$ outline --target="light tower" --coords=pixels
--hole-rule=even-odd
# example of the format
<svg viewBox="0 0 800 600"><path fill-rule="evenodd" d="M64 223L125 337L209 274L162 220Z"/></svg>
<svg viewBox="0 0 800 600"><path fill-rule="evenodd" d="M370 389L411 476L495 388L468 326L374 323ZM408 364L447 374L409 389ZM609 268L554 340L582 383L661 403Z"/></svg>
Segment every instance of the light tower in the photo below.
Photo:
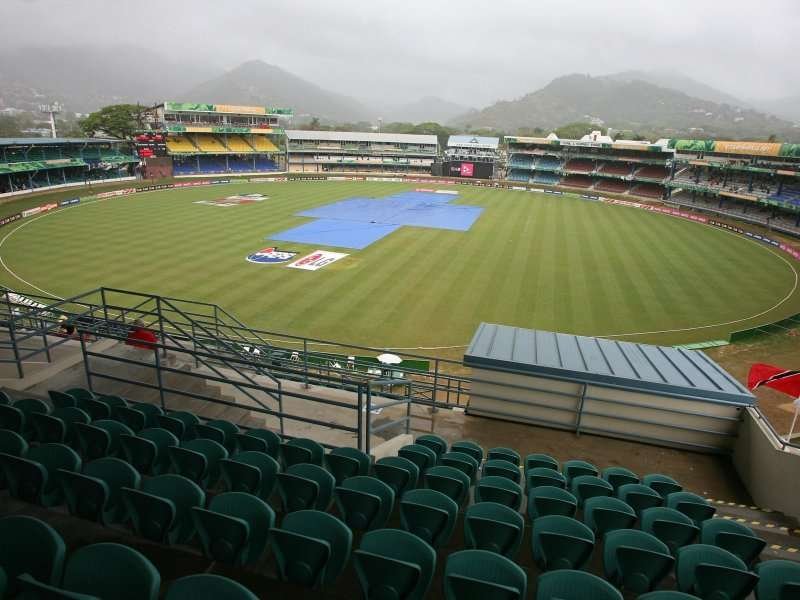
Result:
<svg viewBox="0 0 800 600"><path fill-rule="evenodd" d="M39 112L49 115L49 119L51 131L51 137L56 139L57 135L55 121L55 116L63 111L63 105L58 102L50 104L39 104Z"/></svg>

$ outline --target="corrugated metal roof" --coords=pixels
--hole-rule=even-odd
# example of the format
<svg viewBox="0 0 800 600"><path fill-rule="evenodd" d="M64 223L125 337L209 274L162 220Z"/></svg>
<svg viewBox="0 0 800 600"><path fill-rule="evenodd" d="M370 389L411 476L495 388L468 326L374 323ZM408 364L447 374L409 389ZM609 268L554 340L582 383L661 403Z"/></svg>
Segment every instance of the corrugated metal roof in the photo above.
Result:
<svg viewBox="0 0 800 600"><path fill-rule="evenodd" d="M492 324L482 323L478 328L464 357L464 362L475 367L496 368L599 385L611 385L635 391L656 392L663 395L688 396L703 400L748 405L755 403L755 397L740 383L701 351L643 344Z"/></svg>
<svg viewBox="0 0 800 600"><path fill-rule="evenodd" d="M452 135L448 138L447 147L465 147L484 148L497 149L499 145L499 138L497 137L476 136L466 135Z"/></svg>
<svg viewBox="0 0 800 600"><path fill-rule="evenodd" d="M112 142L117 143L129 143L124 140L109 138L49 138L37 137L35 138L0 138L0 145L8 146L13 145L47 145L70 144L93 144L108 143Z"/></svg>
<svg viewBox="0 0 800 600"><path fill-rule="evenodd" d="M335 141L348 142L372 142L418 144L437 144L437 137L433 135L401 134L395 133L355 132L325 131L287 130L286 134L289 140Z"/></svg>

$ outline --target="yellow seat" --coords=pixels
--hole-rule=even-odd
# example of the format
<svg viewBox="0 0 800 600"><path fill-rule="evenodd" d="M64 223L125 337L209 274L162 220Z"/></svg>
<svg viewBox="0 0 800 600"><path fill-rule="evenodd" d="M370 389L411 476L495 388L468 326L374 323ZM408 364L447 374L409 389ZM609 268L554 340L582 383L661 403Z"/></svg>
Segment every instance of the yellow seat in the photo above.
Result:
<svg viewBox="0 0 800 600"><path fill-rule="evenodd" d="M250 138L251 142L256 151L261 152L277 152L278 150L277 146L270 140L266 137L262 135L255 135Z"/></svg>
<svg viewBox="0 0 800 600"><path fill-rule="evenodd" d="M195 143L201 152L216 153L225 153L229 151L224 145L220 139L210 134L195 134Z"/></svg>
<svg viewBox="0 0 800 600"><path fill-rule="evenodd" d="M248 144L242 136L238 135L228 135L227 140L227 145L230 151L240 153L253 153L254 149Z"/></svg>
<svg viewBox="0 0 800 600"><path fill-rule="evenodd" d="M188 137L180 136L174 136L170 135L166 141L167 147L170 152L177 153L196 152L197 149Z"/></svg>

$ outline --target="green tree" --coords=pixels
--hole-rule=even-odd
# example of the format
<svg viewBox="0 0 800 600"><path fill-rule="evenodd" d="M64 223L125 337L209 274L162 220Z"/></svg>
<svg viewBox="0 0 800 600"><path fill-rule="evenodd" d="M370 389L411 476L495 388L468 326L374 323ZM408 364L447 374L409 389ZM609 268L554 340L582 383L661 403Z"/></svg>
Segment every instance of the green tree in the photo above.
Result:
<svg viewBox="0 0 800 600"><path fill-rule="evenodd" d="M603 129L597 126L587 122L575 122L563 126L556 129L555 132L558 137L564 139L579 139L583 136L599 129L603 133Z"/></svg>
<svg viewBox="0 0 800 600"><path fill-rule="evenodd" d="M313 117L309 124L309 129L315 131L321 130L320 129L320 119L317 117Z"/></svg>
<svg viewBox="0 0 800 600"><path fill-rule="evenodd" d="M0 138L5 137L19 137L23 136L22 129L19 120L12 116L0 116Z"/></svg>
<svg viewBox="0 0 800 600"><path fill-rule="evenodd" d="M129 104L118 104L104 107L97 111L90 114L79 122L80 127L89 138L97 134L101 134L120 139L131 139L135 131L140 128L140 121L143 108L139 105Z"/></svg>

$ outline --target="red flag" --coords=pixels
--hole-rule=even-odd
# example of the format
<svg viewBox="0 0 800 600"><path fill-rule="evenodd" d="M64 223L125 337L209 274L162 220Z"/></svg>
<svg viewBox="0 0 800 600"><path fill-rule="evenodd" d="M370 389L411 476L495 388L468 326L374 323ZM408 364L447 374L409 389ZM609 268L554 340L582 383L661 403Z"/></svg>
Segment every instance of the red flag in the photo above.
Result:
<svg viewBox="0 0 800 600"><path fill-rule="evenodd" d="M761 386L769 387L783 392L795 398L800 398L800 370L789 370L767 364L757 363L751 366L748 377L748 388L753 390Z"/></svg>

